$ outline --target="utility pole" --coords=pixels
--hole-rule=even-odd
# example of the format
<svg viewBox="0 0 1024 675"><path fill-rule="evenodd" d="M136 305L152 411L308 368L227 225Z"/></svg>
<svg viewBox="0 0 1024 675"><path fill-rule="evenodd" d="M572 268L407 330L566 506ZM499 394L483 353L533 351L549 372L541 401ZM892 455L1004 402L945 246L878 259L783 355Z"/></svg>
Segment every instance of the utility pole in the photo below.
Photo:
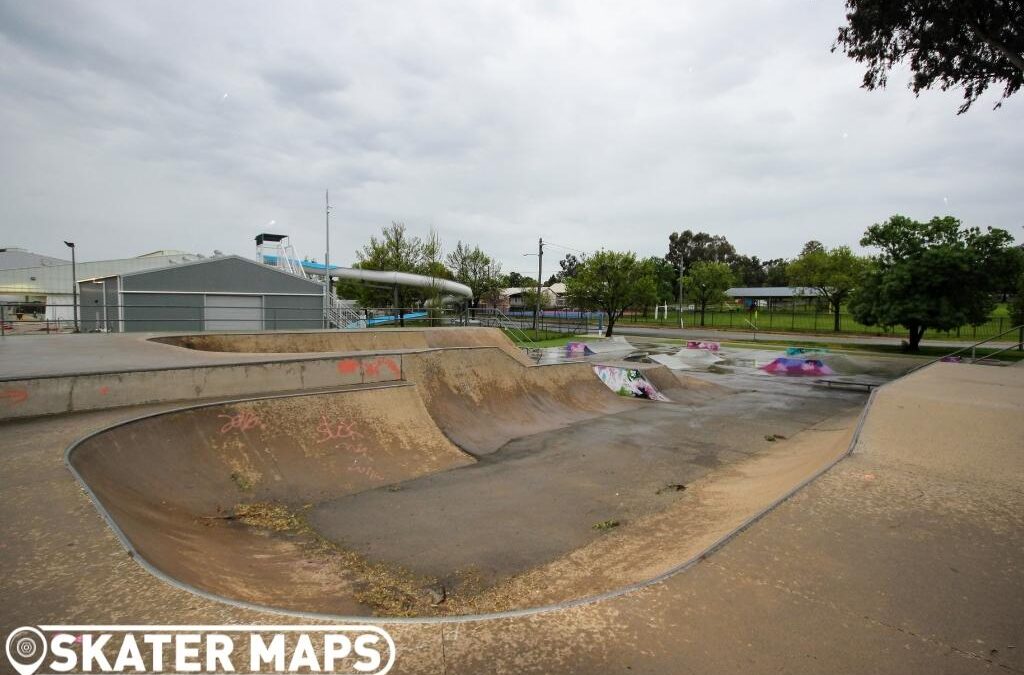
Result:
<svg viewBox="0 0 1024 675"><path fill-rule="evenodd" d="M541 303L542 283L541 279L542 275L542 270L543 248L544 244L542 238L539 239L538 256L538 269L537 290L537 294L535 312L533 324L533 328L535 333L535 338L538 328L538 319L540 312Z"/></svg>
<svg viewBox="0 0 1024 675"><path fill-rule="evenodd" d="M330 214L331 208L329 202L329 191L325 190L325 214L326 236L325 266L326 280L328 289L331 290L330 243Z"/></svg>
<svg viewBox="0 0 1024 675"><path fill-rule="evenodd" d="M325 304L324 321L324 328L330 328L327 309L329 309L332 299L331 278L330 269L330 215L329 190L325 190L325 225L326 229L325 248L325 296L324 300Z"/></svg>
<svg viewBox="0 0 1024 675"><path fill-rule="evenodd" d="M73 299L74 333L79 333L78 308L77 279L76 264L76 259L75 242L64 241L65 245L72 249L72 277Z"/></svg>

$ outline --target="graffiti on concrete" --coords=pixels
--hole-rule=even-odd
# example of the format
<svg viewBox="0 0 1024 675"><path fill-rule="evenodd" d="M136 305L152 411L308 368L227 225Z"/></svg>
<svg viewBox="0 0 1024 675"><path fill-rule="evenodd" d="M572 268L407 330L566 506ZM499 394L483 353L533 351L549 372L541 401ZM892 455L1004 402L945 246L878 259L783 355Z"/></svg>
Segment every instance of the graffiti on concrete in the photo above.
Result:
<svg viewBox="0 0 1024 675"><path fill-rule="evenodd" d="M621 396L625 396L666 402L670 400L659 392L638 369L634 369L601 365L594 365L594 371L604 384Z"/></svg>
<svg viewBox="0 0 1024 675"><path fill-rule="evenodd" d="M686 345L686 349L700 349L715 352L720 351L720 343L716 342L696 341L688 341Z"/></svg>
<svg viewBox="0 0 1024 675"><path fill-rule="evenodd" d="M221 414L217 417L228 420L220 429L220 433L224 434L232 430L244 432L256 427L263 429L267 428L259 416L253 412L249 411L240 411L233 414Z"/></svg>
<svg viewBox="0 0 1024 675"><path fill-rule="evenodd" d="M319 444L331 440L337 440L361 437L362 435L356 428L356 421L345 422L345 420L335 421L329 421L325 415L321 415L321 420L316 429L318 435L317 442Z"/></svg>

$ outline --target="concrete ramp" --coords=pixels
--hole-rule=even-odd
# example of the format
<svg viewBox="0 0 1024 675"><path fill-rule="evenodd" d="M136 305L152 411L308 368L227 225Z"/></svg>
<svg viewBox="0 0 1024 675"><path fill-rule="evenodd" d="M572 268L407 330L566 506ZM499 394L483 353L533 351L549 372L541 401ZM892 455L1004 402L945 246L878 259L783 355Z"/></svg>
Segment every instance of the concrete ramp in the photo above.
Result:
<svg viewBox="0 0 1024 675"><path fill-rule="evenodd" d="M415 383L431 416L448 437L465 450L475 455L491 453L512 439L564 427L576 422L630 409L630 402L614 395L595 377L589 363L574 363L525 367L512 357L497 349L464 349L428 352L406 355L403 359L404 378Z"/></svg>
<svg viewBox="0 0 1024 675"><path fill-rule="evenodd" d="M299 541L256 536L238 517L238 505L279 504L285 508L252 512L252 521L271 531L290 527L290 512L301 513L305 505L407 480L474 462L439 432L412 386L397 386L275 398L200 407L151 416L116 426L84 440L69 451L68 460L112 518L126 545L137 551L156 571L198 589L245 601L257 601L287 608L358 612L349 576L331 574L335 597L324 597L323 568L310 563Z"/></svg>
<svg viewBox="0 0 1024 675"><path fill-rule="evenodd" d="M305 353L416 350L432 348L481 347L497 347L525 364L530 362L503 332L496 328L478 327L441 327L437 328L408 328L331 331L240 333L209 333L151 338L155 342L202 351L241 353Z"/></svg>

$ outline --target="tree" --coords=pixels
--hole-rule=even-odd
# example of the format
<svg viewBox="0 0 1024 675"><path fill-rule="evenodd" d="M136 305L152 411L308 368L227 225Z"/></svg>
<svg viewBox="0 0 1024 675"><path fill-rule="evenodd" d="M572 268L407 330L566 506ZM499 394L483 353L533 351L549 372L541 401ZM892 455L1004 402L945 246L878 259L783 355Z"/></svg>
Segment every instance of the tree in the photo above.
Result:
<svg viewBox="0 0 1024 675"><path fill-rule="evenodd" d="M559 262L560 270L551 275L545 284L549 287L556 283L564 282L568 278L575 276L581 262L586 257L581 254L579 258L573 254L566 254Z"/></svg>
<svg viewBox="0 0 1024 675"><path fill-rule="evenodd" d="M709 304L723 302L726 298L725 291L732 286L734 280L732 272L727 264L720 262L713 262L702 261L694 263L683 278L684 293L699 307L701 328L705 325L705 312Z"/></svg>
<svg viewBox="0 0 1024 675"><path fill-rule="evenodd" d="M808 240L803 246L799 256L803 256L811 253L825 250L825 246L818 240Z"/></svg>
<svg viewBox="0 0 1024 675"><path fill-rule="evenodd" d="M762 265L765 272L765 285L769 287L779 287L788 285L788 261L781 258L763 261Z"/></svg>
<svg viewBox="0 0 1024 675"><path fill-rule="evenodd" d="M606 338L612 335L615 322L619 319L627 308L652 303L656 295L656 285L648 268L636 258L634 253L602 250L586 258L579 267L575 276L566 280L569 305L582 309L603 311L607 317Z"/></svg>
<svg viewBox="0 0 1024 675"><path fill-rule="evenodd" d="M1004 85L1002 98L1006 99L1019 90L1024 81L1024 4L1019 0L847 0L847 25L839 28L833 51L840 47L849 57L867 66L862 86L869 90L886 87L888 72L901 62L908 62L913 74L910 87L916 95L937 85L943 91L958 86L964 87L964 101L957 113L963 114L991 84Z"/></svg>
<svg viewBox="0 0 1024 675"><path fill-rule="evenodd" d="M579 258L571 253L566 255L559 261L560 271L558 274L559 281L564 281L568 278L576 276L580 266L585 257Z"/></svg>
<svg viewBox="0 0 1024 675"><path fill-rule="evenodd" d="M760 287L764 285L767 278L767 274L762 263L757 256L737 255L729 264L736 282L738 284L745 287Z"/></svg>
<svg viewBox="0 0 1024 675"><path fill-rule="evenodd" d="M362 269L407 272L445 278L450 276L440 261L441 241L432 229L426 241L408 234L406 226L399 222L393 222L382 229L381 239L375 236L356 253L358 262L353 266ZM406 286L398 286L393 289L383 289L354 282L339 282L337 289L339 296L358 300L362 306L393 305L396 294L398 299L398 308L406 308L429 297L436 296L439 291L435 289L417 289ZM404 318L399 320L404 326Z"/></svg>
<svg viewBox="0 0 1024 675"><path fill-rule="evenodd" d="M521 292L522 303L523 309L532 313L536 313L538 295L538 291L536 285L529 287L524 287ZM550 292L544 291L540 296L540 308L543 310L550 308L552 303L552 298Z"/></svg>
<svg viewBox="0 0 1024 675"><path fill-rule="evenodd" d="M1000 284L993 271L999 269L995 262L1005 255L1012 239L1006 231L990 227L983 233L978 227L963 228L959 220L952 217L936 217L925 224L900 215L894 215L888 221L868 227L860 245L880 249L861 285L851 298L850 308L855 318L866 325L903 326L909 331L909 351L918 351L921 338L927 329L950 330L966 324L978 325L986 321L995 304L993 293Z"/></svg>
<svg viewBox="0 0 1024 675"><path fill-rule="evenodd" d="M520 288L530 286L536 286L536 281L515 271L511 271L505 278L504 285L508 287Z"/></svg>
<svg viewBox="0 0 1024 675"><path fill-rule="evenodd" d="M501 272L501 265L485 253L477 246L472 247L459 241L456 247L446 257L447 264L456 281L469 286L473 291L472 307L477 307L481 299L491 302L495 302L502 283Z"/></svg>
<svg viewBox="0 0 1024 675"><path fill-rule="evenodd" d="M678 269L681 261L685 270L698 261L730 263L736 255L735 249L724 236L699 232L695 233L690 230L686 230L680 233L672 233L669 237L669 250L664 259L670 262Z"/></svg>
<svg viewBox="0 0 1024 675"><path fill-rule="evenodd" d="M699 261L730 263L736 255L735 247L723 236L699 232L695 233L690 230L686 230L680 233L672 233L669 237L669 250L664 258L675 266L677 273L676 293L680 291L678 283L679 277L688 270L690 266Z"/></svg>
<svg viewBox="0 0 1024 675"><path fill-rule="evenodd" d="M678 274L676 268L669 262L662 257L652 256L641 262L647 269L649 274L655 283L655 295L653 299L655 303L659 304L673 301L676 297L675 287L678 282Z"/></svg>
<svg viewBox="0 0 1024 675"><path fill-rule="evenodd" d="M865 260L853 253L849 247L839 247L829 250L823 247L809 249L805 246L805 253L789 264L788 271L791 284L814 288L828 303L833 313L835 332L840 331L841 308L860 281L865 269Z"/></svg>

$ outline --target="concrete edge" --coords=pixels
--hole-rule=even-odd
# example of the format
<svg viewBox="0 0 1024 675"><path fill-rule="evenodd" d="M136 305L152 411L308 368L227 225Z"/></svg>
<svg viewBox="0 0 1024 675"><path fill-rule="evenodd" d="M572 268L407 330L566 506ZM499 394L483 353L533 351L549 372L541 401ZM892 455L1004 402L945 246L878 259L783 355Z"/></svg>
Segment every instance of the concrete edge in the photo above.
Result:
<svg viewBox="0 0 1024 675"><path fill-rule="evenodd" d="M833 461L802 481L722 536L699 553L653 577L602 593L551 604L508 611L441 617L392 617L356 616L288 610L229 598L197 588L171 577L157 568L137 552L88 485L71 464L70 455L83 442L110 429L143 419L190 409L273 398L285 398L316 394L298 393L251 397L186 406L144 415L95 430L78 439L65 450L64 457L65 464L128 553L141 567L157 578L175 587L203 598L245 610L303 619L330 622L396 625L408 624L435 625L469 623L530 616L554 612L597 603L623 596L657 584L685 571L706 559L852 454L856 448L869 411L875 400L880 387L873 390L859 416L847 449ZM402 383L381 386L410 386Z"/></svg>

